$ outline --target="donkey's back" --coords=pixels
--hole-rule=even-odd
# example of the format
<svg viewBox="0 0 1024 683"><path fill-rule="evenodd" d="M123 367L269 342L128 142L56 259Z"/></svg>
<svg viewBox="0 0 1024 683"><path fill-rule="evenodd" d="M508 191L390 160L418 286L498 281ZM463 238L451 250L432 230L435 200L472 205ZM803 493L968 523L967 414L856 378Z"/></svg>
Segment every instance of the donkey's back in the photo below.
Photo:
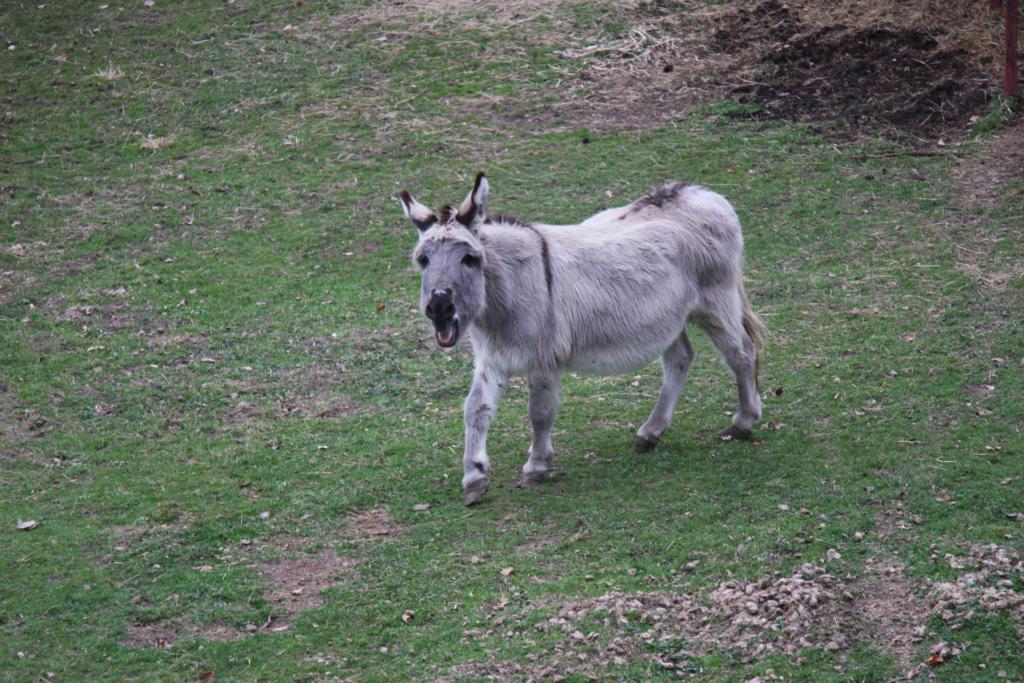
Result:
<svg viewBox="0 0 1024 683"><path fill-rule="evenodd" d="M604 210L575 226L567 226L567 232L584 244L589 241L614 244L627 239L645 242L652 240L657 244L666 241L687 253L692 253L696 267L731 266L740 267L743 243L740 222L731 204L719 194L704 187L683 182L669 182L628 205Z"/></svg>
<svg viewBox="0 0 1024 683"><path fill-rule="evenodd" d="M673 182L626 206L607 210L575 226L535 226L548 242L555 285L548 304L554 309L545 333L562 346L558 351L561 368L604 374L630 371L660 356L683 332L689 319L717 318L722 305L734 302L741 280L742 238L738 219L730 204L721 196L703 187Z"/></svg>

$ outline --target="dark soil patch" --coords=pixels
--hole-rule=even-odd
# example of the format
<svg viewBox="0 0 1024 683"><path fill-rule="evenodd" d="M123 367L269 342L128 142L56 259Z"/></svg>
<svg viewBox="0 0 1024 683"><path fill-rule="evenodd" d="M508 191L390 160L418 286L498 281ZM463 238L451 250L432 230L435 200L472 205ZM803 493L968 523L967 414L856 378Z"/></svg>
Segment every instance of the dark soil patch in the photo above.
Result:
<svg viewBox="0 0 1024 683"><path fill-rule="evenodd" d="M754 85L740 87L741 101L760 104L763 108L758 116L803 121L835 120L854 130L881 130L890 133L904 132L927 138L934 138L966 129L971 118L983 112L993 94L983 75L975 71L963 52L939 50L937 40L923 32L880 29L850 32L840 27L832 27L797 37L768 54L763 62L770 70ZM778 25L789 25L781 19Z"/></svg>
<svg viewBox="0 0 1024 683"><path fill-rule="evenodd" d="M741 52L754 44L783 44L799 31L797 21L788 7L772 0L768 0L753 7L743 7L733 13L725 15L719 25L712 34L711 47L729 53Z"/></svg>

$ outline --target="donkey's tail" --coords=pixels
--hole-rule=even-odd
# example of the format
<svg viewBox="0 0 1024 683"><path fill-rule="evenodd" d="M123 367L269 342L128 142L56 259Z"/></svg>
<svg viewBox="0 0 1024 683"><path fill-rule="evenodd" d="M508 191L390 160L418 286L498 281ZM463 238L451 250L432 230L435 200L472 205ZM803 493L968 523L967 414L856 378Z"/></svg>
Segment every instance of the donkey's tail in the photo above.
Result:
<svg viewBox="0 0 1024 683"><path fill-rule="evenodd" d="M738 285L742 308L742 322L744 329L754 345L755 357L755 380L759 390L759 377L760 353L763 348L763 344L768 332L767 328L751 308L742 282Z"/></svg>

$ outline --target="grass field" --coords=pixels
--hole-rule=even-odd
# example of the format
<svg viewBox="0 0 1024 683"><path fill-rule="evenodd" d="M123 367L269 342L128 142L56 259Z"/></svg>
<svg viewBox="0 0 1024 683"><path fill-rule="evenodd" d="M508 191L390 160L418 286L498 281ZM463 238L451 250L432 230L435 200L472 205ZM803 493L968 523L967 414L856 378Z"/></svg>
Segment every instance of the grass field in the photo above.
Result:
<svg viewBox="0 0 1024 683"><path fill-rule="evenodd" d="M948 681L1024 679L1024 442L1023 189L1018 156L1024 134L996 102L974 135L910 153L893 139L749 117L753 109L714 92L673 113L587 105L574 74L620 68L589 47L624 36L650 12L701 13L687 3L631 4L628 12L603 3L128 2L10 2L0 7L0 331L0 680L457 680L542 678L885 681L911 674ZM632 436L658 395L659 367L617 378L566 377L555 435L557 473L535 491L512 490L529 442L525 382L510 385L491 431L492 489L478 507L461 506L461 402L470 380L471 350L439 351L416 305L419 278L407 258L416 238L394 197L403 186L435 204L459 202L479 168L489 172L492 208L529 220L572 222L635 198L668 178L700 182L730 198L744 223L749 294L772 332L761 363L766 412L752 443L718 441L735 403L730 377L703 336L674 424L653 455L631 454Z"/></svg>

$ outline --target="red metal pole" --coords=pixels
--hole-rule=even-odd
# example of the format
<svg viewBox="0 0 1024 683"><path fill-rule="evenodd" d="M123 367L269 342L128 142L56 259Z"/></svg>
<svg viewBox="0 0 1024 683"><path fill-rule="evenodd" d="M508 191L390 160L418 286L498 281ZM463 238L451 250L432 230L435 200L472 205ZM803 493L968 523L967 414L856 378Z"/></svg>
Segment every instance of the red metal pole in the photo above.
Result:
<svg viewBox="0 0 1024 683"><path fill-rule="evenodd" d="M1006 0L1006 28L1005 77L1004 81L1006 95L1010 97L1018 97L1020 93L1018 62L1018 32L1019 0Z"/></svg>

